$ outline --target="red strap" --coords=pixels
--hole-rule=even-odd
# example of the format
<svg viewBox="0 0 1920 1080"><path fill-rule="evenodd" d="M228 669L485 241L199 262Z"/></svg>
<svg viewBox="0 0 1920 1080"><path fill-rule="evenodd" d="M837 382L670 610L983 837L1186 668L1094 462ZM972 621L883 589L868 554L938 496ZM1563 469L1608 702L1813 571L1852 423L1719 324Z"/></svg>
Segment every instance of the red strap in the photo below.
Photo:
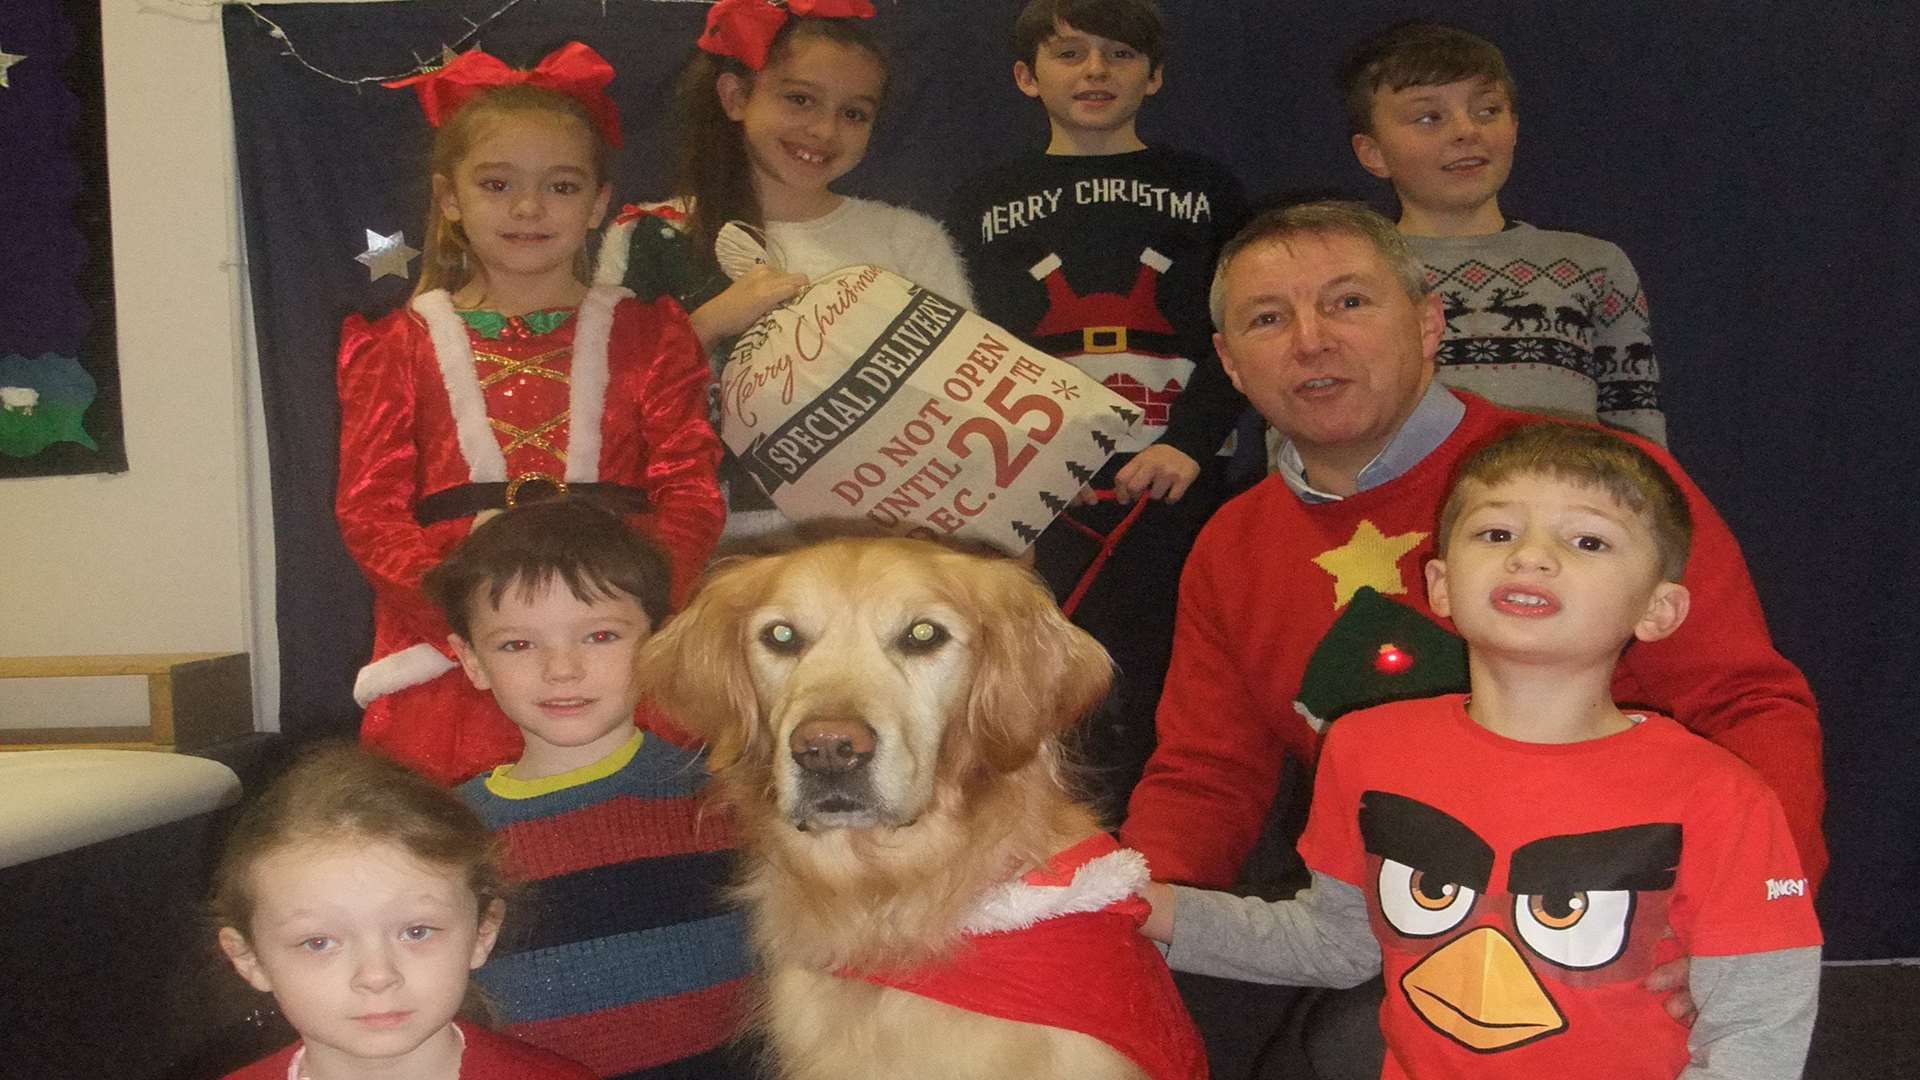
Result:
<svg viewBox="0 0 1920 1080"><path fill-rule="evenodd" d="M1100 544L1099 550L1061 606L1061 612L1070 618L1125 534L1139 518L1149 502L1147 497L1141 496L1117 525L1109 532L1104 534L1067 514L1063 514L1060 519ZM1116 491L1101 488L1092 492L1097 501L1113 501L1117 499Z"/></svg>

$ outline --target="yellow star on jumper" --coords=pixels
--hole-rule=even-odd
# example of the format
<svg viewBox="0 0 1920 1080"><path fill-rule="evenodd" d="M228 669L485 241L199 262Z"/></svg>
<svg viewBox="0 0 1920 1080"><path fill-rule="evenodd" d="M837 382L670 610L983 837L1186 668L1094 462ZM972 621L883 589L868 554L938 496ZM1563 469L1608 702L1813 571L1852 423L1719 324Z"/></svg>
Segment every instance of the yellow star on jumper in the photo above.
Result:
<svg viewBox="0 0 1920 1080"><path fill-rule="evenodd" d="M1399 595L1409 591L1398 568L1399 559L1420 544L1429 534L1422 532L1410 532L1387 537L1370 521L1362 520L1346 545L1325 552L1311 560L1334 577L1335 609L1343 608L1361 586L1368 586L1385 595Z"/></svg>

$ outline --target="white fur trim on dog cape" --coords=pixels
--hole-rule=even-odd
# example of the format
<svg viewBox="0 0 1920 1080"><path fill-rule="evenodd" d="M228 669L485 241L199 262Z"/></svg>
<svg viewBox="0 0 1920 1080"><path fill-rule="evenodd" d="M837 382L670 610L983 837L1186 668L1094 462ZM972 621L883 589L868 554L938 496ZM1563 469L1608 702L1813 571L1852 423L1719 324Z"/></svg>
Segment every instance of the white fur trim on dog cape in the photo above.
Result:
<svg viewBox="0 0 1920 1080"><path fill-rule="evenodd" d="M1130 849L1118 849L1088 860L1074 869L1071 880L1063 885L1033 884L1031 875L997 886L961 928L968 934L985 934L1025 929L1045 920L1064 915L1100 911L1139 892L1150 879L1145 855Z"/></svg>

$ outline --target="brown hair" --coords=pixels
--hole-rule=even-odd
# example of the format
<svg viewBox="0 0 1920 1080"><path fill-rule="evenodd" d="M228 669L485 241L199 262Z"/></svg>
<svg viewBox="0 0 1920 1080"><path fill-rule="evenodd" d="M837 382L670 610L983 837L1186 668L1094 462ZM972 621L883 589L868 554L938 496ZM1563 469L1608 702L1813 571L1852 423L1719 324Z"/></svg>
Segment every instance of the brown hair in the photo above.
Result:
<svg viewBox="0 0 1920 1080"><path fill-rule="evenodd" d="M605 185L611 173L613 153L593 115L578 100L557 91L522 84L496 87L477 95L436 128L429 155L429 177L453 180L459 164L468 156L487 121L507 114L543 113L582 125L592 148L593 186ZM455 293L474 277L468 239L461 224L444 217L437 192L430 191L420 273L413 295L443 288ZM584 246L576 258L575 274L584 282L591 279L591 260Z"/></svg>
<svg viewBox="0 0 1920 1080"><path fill-rule="evenodd" d="M473 606L483 593L495 609L510 587L517 587L523 596L532 595L558 576L575 598L587 604L624 594L637 602L653 626L659 626L669 613L669 573L667 560L658 547L617 516L582 496L565 496L522 504L507 510L475 529L444 561L425 574L422 589L443 612L451 629L463 638L469 638Z"/></svg>
<svg viewBox="0 0 1920 1080"><path fill-rule="evenodd" d="M477 815L454 794L397 763L350 744L326 743L307 749L294 764L242 810L226 840L214 877L210 906L217 925L231 928L249 940L255 905L252 871L262 859L298 843L352 840L395 843L421 861L461 874L474 895L481 915L509 894L497 841Z"/></svg>
<svg viewBox="0 0 1920 1080"><path fill-rule="evenodd" d="M1517 97L1517 88L1500 50L1488 40L1461 29L1427 21L1400 22L1360 42L1347 56L1338 75L1351 134L1371 134L1374 97L1381 90L1397 91L1412 87L1437 86L1472 79L1496 82L1506 93L1511 105Z"/></svg>
<svg viewBox="0 0 1920 1080"><path fill-rule="evenodd" d="M1395 225L1367 205L1354 201L1330 199L1306 202L1264 211L1248 222L1223 246L1218 256L1209 295L1209 310L1215 329L1223 329L1227 273L1233 260L1249 248L1271 242L1287 242L1300 235L1349 235L1370 243L1412 299L1417 303L1428 293L1425 269Z"/></svg>
<svg viewBox="0 0 1920 1080"><path fill-rule="evenodd" d="M1490 486L1519 476L1545 476L1602 491L1623 508L1645 520L1654 539L1664 580L1679 582L1688 560L1693 524L1685 492L1658 460L1626 438L1598 427L1555 422L1527 424L1476 450L1461 466L1441 512L1436 540L1438 554L1444 559L1453 530L1465 506L1467 484Z"/></svg>
<svg viewBox="0 0 1920 1080"><path fill-rule="evenodd" d="M1037 62L1039 49L1049 40L1058 36L1058 26L1065 23L1080 31L1123 43L1146 54L1150 65L1149 72L1159 72L1165 59L1166 33L1161 13L1154 0L1030 0L1017 17L1014 28L1014 50L1017 57L1031 67Z"/></svg>
<svg viewBox="0 0 1920 1080"><path fill-rule="evenodd" d="M752 181L753 172L740 127L724 111L715 86L720 75L727 72L751 83L758 74L736 59L697 50L677 81L674 100L679 123L677 156L672 192L693 202L685 225L695 256L704 264L714 263L713 246L721 227L731 220L764 229L767 223ZM765 68L783 63L798 42L822 40L866 51L883 69L882 100L891 75L886 52L860 18L790 17L776 34L769 48Z"/></svg>

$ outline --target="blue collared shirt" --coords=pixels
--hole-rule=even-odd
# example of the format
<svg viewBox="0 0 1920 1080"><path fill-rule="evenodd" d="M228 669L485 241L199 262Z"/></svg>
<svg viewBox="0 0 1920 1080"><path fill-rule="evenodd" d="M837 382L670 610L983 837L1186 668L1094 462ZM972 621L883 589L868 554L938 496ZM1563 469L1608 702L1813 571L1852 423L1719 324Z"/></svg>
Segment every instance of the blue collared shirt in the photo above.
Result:
<svg viewBox="0 0 1920 1080"><path fill-rule="evenodd" d="M1356 476L1356 493L1384 485L1405 474L1440 446L1454 431L1464 417L1466 405L1435 378L1401 427L1387 444ZM1306 503L1338 502L1343 497L1312 488L1305 473L1305 465L1292 441L1288 440L1281 447L1277 456L1278 471L1289 488Z"/></svg>

